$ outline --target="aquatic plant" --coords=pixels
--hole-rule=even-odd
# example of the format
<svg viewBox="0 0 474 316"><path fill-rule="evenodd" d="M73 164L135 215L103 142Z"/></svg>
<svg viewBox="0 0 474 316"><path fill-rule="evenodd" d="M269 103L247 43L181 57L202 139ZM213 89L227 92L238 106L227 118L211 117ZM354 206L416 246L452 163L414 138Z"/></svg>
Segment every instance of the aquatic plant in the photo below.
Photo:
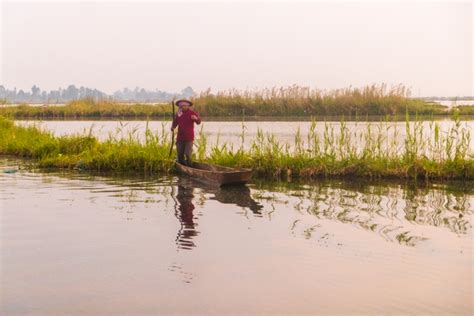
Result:
<svg viewBox="0 0 474 316"><path fill-rule="evenodd" d="M170 104L145 104L135 103L133 104L123 103L107 100L81 99L69 102L65 105L54 105L32 106L25 104L17 106L8 106L0 108L0 115L8 116L18 118L66 119L95 118L97 119L106 118L125 118L129 119L138 118L171 116Z"/></svg>
<svg viewBox="0 0 474 316"><path fill-rule="evenodd" d="M110 136L107 140L100 142L90 134L79 134L57 137L48 131L44 130L37 126L16 126L9 120L0 117L0 153L34 159L39 167L66 168L84 170L109 171L154 173L155 172L169 172L173 166L173 160L168 157L170 143L168 134L163 130L159 133L153 133L147 128L144 143L139 140L136 130L129 132L127 137L121 138Z"/></svg>
<svg viewBox="0 0 474 316"><path fill-rule="evenodd" d="M344 115L348 116L367 115L402 115L406 112L413 114L448 114L447 107L417 99L409 99L410 93L409 89L402 85L389 87L385 84L376 84L359 88L350 87L341 89L327 90L313 89L296 85L285 87L276 87L252 91L232 89L215 93L208 90L201 93L193 100L203 114L214 116L239 116L244 114L248 116L255 115L281 116L298 115L316 115L333 116Z"/></svg>
<svg viewBox="0 0 474 316"><path fill-rule="evenodd" d="M197 148L195 155L201 161L228 166L251 167L256 177L265 177L289 179L293 178L336 177L454 179L474 179L474 156L470 131L457 116L454 125L442 133L438 123L431 121L428 127L419 121L411 122L407 115L404 139L400 141L397 136L400 132L396 125L387 120L376 123L368 123L365 129L349 128L343 120L338 130L332 125L325 123L323 132L319 133L316 128L317 122L313 120L306 140L297 130L293 145L280 142L276 136L259 130L247 150L242 145L237 148L227 144L214 144L210 148L202 128L195 144ZM57 136L36 126L17 126L10 119L0 118L0 153L31 158L40 167L48 167L106 171L155 173L172 171L175 157L168 157L170 145L170 136L163 122L159 131L151 131L147 125L144 142L141 140L136 129L118 137L111 135L104 141L97 140L90 131L85 133L65 136ZM245 140L245 128L243 124L241 138ZM122 133L120 126L116 133Z"/></svg>
<svg viewBox="0 0 474 316"><path fill-rule="evenodd" d="M460 115L474 115L474 105L458 105L460 106L456 106L452 107L451 111L452 113L456 113Z"/></svg>

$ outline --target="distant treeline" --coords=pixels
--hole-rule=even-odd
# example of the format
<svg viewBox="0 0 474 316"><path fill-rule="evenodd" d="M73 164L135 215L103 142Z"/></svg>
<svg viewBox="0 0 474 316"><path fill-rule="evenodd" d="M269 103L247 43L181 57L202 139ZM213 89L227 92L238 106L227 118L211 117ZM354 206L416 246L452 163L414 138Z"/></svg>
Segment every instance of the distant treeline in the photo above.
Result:
<svg viewBox="0 0 474 316"><path fill-rule="evenodd" d="M64 89L60 88L56 90L43 91L35 85L28 91L14 89L10 91L0 84L0 104L19 103L35 103L50 104L65 103L70 101L88 98L96 100L113 100L125 102L165 102L169 101L174 97L191 98L195 93L191 87L187 87L179 93L173 93L157 90L152 91L137 87L133 89L126 88L116 91L111 96L99 90L86 87L78 87L71 85Z"/></svg>
<svg viewBox="0 0 474 316"><path fill-rule="evenodd" d="M364 118L366 116L384 116L425 115L474 114L474 108L470 106L461 106L450 108L439 104L408 98L409 90L403 86L389 87L383 84L369 86L361 88L349 88L325 91L296 86L249 91L231 90L214 94L209 91L203 92L191 98L195 105L195 109L202 115L210 117L276 116L340 116ZM108 99L101 99L87 98L68 102L65 106L31 106L25 105L0 107L0 115L22 118L57 118L155 118L171 116L171 104L159 104L125 103Z"/></svg>

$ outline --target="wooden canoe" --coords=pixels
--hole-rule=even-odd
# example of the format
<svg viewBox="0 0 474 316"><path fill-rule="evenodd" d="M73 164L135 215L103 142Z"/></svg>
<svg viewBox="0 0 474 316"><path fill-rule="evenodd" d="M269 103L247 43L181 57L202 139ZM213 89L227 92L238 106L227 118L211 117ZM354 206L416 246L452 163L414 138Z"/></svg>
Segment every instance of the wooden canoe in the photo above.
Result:
<svg viewBox="0 0 474 316"><path fill-rule="evenodd" d="M190 176L193 179L220 186L229 185L233 185L244 184L250 180L252 173L252 169L240 168L233 168L216 165L209 165L211 164L193 162L192 167L181 164L177 162L176 163L177 168L180 173Z"/></svg>

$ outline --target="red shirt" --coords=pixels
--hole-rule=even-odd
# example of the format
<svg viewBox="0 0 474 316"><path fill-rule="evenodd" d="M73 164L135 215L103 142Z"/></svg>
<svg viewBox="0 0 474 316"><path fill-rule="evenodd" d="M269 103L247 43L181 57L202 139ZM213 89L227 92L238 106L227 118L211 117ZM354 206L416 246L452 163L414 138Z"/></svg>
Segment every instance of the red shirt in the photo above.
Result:
<svg viewBox="0 0 474 316"><path fill-rule="evenodd" d="M201 123L201 119L197 113L190 109L186 111L179 109L177 114L174 119L172 124L172 128L178 127L177 141L194 141L194 123L199 124ZM194 120L190 117L194 114L198 119Z"/></svg>

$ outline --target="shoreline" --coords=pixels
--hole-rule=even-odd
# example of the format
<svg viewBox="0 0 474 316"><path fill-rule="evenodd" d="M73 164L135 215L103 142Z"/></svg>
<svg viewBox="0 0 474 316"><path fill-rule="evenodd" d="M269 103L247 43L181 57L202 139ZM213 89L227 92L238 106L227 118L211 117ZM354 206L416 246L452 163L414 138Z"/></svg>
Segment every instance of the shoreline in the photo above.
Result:
<svg viewBox="0 0 474 316"><path fill-rule="evenodd" d="M340 115L334 116L315 115L315 116L240 116L206 116L204 120L211 122L216 122L220 121L229 122L261 122L270 121L281 122L285 121L294 122L310 122L314 120L318 122L338 122L342 121L349 122L376 122L385 121L396 122L402 122L406 121L406 115L401 115L385 116L381 115L359 116L344 116ZM100 116L86 117L88 116L74 117L8 117L8 118L19 121L107 121L171 121L171 115L169 116L158 116L154 117L138 116L126 116L120 117L112 116L108 117ZM456 118L451 114L439 114L435 115L427 115L409 116L409 122L422 121L440 121L447 120L452 121ZM464 121L474 121L474 115L468 114L460 114L459 117Z"/></svg>
<svg viewBox="0 0 474 316"><path fill-rule="evenodd" d="M411 187L422 190L429 189L442 189L450 192L465 193L474 192L474 179L433 179L385 178L373 178L335 177L322 176L314 178L300 178L280 179L260 177L261 178L253 178L248 184L257 188L264 189L276 189L274 188L286 189L305 190L309 186L317 185L321 186L342 187L350 187L361 191L365 188L373 186L390 186ZM39 168L35 166L35 161L31 159L7 154L0 154L0 160L6 160L12 162L17 168L8 167L4 170L17 170L14 172L20 172L25 171L63 177L100 177L121 180L155 180L166 179L170 181L173 177L180 176L185 177L191 181L195 181L196 185L207 186L214 188L211 184L207 184L180 174L173 169L170 173L157 172L152 174L140 173L133 171L108 171L84 170L50 167L52 168Z"/></svg>

